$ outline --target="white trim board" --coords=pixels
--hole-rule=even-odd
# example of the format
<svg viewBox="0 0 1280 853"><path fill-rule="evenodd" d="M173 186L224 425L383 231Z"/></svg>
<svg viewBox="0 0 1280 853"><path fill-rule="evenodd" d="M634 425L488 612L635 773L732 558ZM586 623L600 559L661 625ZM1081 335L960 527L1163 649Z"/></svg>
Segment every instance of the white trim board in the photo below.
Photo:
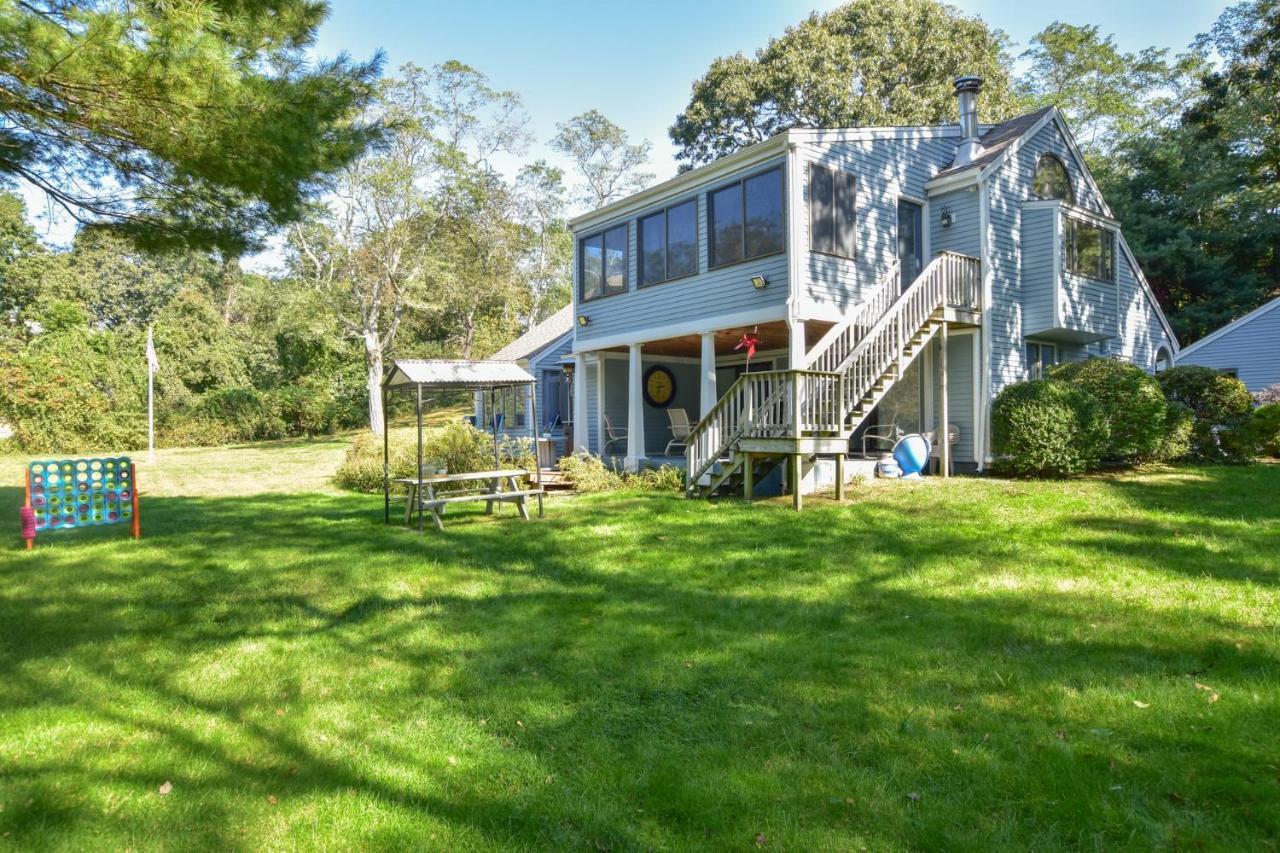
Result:
<svg viewBox="0 0 1280 853"><path fill-rule="evenodd" d="M703 318L665 326L653 327L584 340L575 339L574 354L636 343L644 343L674 337L712 332L725 328L787 320L785 304L767 307Z"/></svg>
<svg viewBox="0 0 1280 853"><path fill-rule="evenodd" d="M1246 324L1263 316L1280 307L1280 298L1276 298L1243 316L1223 326L1184 349L1174 353L1175 363L1178 358L1190 355L1207 345L1237 330Z"/></svg>

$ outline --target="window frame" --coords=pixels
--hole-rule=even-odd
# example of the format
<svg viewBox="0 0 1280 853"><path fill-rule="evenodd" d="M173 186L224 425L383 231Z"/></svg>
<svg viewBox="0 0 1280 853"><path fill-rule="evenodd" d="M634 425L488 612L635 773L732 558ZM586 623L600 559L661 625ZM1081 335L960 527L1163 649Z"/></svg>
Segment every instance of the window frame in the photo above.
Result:
<svg viewBox="0 0 1280 853"><path fill-rule="evenodd" d="M789 231L787 197L787 180L785 164L779 163L708 189L705 194L707 198L708 271L720 269L754 260L785 254L788 248ZM780 175L780 204L782 239L781 246L778 250L757 255L747 256L746 224L747 220L745 182L775 171ZM741 222L740 229L743 257L717 263L715 256L715 217L712 197L719 192L737 185L739 189Z"/></svg>
<svg viewBox="0 0 1280 853"><path fill-rule="evenodd" d="M809 234L810 240L809 251L814 254L848 260L857 260L857 248L856 239L858 215L857 210L858 182L856 173L817 161L810 161L808 173ZM831 220L832 250L828 251L814 246L814 185L813 174L815 169L822 169L832 176ZM851 215L849 226L852 236L849 255L844 254L838 250L838 208L836 196L838 188L837 175L847 176L851 181L852 198Z"/></svg>
<svg viewBox="0 0 1280 853"><path fill-rule="evenodd" d="M1092 222L1066 212L1064 216L1063 232L1062 236L1064 261L1063 268L1068 274L1107 284L1115 284L1117 280L1117 257L1118 239L1116 229ZM1077 230L1081 227L1091 228L1106 236L1110 243L1110 277L1102 277L1104 270L1100 269L1093 272L1088 272L1077 268L1078 249ZM1105 244L1100 244L1099 260L1101 268L1108 254Z"/></svg>
<svg viewBox="0 0 1280 853"><path fill-rule="evenodd" d="M640 215L636 216L637 254L637 273L636 280L637 288L651 287L695 276L701 271L699 244L701 232L701 218L699 214L698 196L694 195ZM666 275L662 278L647 282L644 279L644 248L642 223L646 220L659 215L663 215L664 263L664 274L669 273L671 245L669 212L675 209L692 203L694 212L694 232L693 236L694 256L694 267L693 271L674 276Z"/></svg>
<svg viewBox="0 0 1280 853"><path fill-rule="evenodd" d="M1027 360L1027 379L1032 380L1040 380L1045 378L1046 368L1054 366L1060 363L1060 351L1057 343L1042 341L1034 339L1024 339L1024 356ZM1044 358L1044 349L1050 349L1052 353L1052 361L1046 365ZM1037 359L1033 362L1029 356L1029 350L1033 347L1037 348Z"/></svg>
<svg viewBox="0 0 1280 853"><path fill-rule="evenodd" d="M1076 196L1074 182L1064 160L1054 152L1043 152L1038 156L1035 170L1032 179L1032 192L1037 199L1062 201L1075 205ZM1067 198L1060 198L1053 196L1043 196L1036 189L1037 177L1039 176L1042 165L1047 160L1054 162L1060 167L1066 182Z"/></svg>
<svg viewBox="0 0 1280 853"><path fill-rule="evenodd" d="M630 220L606 227L577 239L578 257L577 266L578 276L577 294L579 303L585 303L625 293L630 290ZM623 283L621 289L610 289L607 284L607 234L622 229L625 234L623 245ZM585 254L583 247L585 243L596 238L601 240L601 291L592 297L585 296Z"/></svg>

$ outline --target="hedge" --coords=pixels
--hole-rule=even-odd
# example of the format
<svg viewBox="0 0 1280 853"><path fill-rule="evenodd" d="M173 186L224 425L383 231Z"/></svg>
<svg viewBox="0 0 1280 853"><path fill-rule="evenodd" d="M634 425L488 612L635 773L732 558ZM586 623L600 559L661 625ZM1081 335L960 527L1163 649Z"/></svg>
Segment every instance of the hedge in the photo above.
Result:
<svg viewBox="0 0 1280 853"><path fill-rule="evenodd" d="M992 413L992 441L998 469L1017 476L1061 477L1084 472L1096 467L1107 450L1110 434L1101 406L1085 391L1058 380L1046 379L1013 384L1003 389L994 401Z"/></svg>

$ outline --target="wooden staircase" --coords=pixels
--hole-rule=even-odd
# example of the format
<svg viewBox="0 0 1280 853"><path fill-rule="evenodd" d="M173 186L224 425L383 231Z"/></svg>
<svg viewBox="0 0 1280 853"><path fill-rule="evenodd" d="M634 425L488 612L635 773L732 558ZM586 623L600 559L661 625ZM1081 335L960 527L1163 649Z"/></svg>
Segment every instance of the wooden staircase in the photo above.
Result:
<svg viewBox="0 0 1280 853"><path fill-rule="evenodd" d="M937 256L905 290L901 290L897 267L841 322L832 327L807 355L806 368L742 374L691 432L687 447L686 494L708 497L741 489L750 499L753 484L785 460L790 462L793 495L799 507L798 481L804 460L822 456L835 457L839 481L850 437L945 324L962 319L975 323L979 309L980 265L977 259L947 251Z"/></svg>

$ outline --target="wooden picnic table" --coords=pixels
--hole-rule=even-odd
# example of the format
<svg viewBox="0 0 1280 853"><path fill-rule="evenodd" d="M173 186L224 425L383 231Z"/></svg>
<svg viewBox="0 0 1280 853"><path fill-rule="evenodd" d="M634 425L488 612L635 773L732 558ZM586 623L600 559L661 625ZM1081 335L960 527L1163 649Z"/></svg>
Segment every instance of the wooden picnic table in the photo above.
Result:
<svg viewBox="0 0 1280 853"><path fill-rule="evenodd" d="M406 486L405 524L409 524L415 509L430 513L437 528L443 530L442 517L448 505L456 503L482 501L486 502L486 514L491 514L495 503L511 502L515 504L521 518L528 521L529 515L526 502L529 497L537 497L539 517L543 517L543 491L540 487L521 489L518 482L519 477L530 475L525 469L502 469L487 471L432 475L420 478L396 478L395 482ZM474 488L459 492L447 492L439 496L436 491L438 486L451 483L473 483Z"/></svg>

